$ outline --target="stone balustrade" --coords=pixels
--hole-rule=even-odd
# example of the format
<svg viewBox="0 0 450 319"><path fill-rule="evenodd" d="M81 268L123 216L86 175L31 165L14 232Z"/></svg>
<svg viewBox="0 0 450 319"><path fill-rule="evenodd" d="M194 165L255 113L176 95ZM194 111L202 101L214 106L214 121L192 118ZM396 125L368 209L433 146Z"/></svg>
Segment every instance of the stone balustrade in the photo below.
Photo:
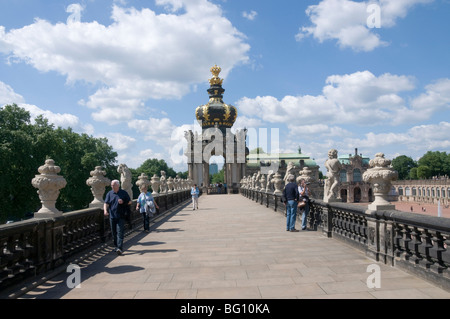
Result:
<svg viewBox="0 0 450 319"><path fill-rule="evenodd" d="M399 267L408 272L430 281L446 290L450 290L450 219L416 214L394 210L369 210L367 207L337 202L326 203L321 200L313 200L310 207L310 213L308 217L308 229L322 232L324 236L341 240L363 252L369 258L392 266ZM239 192L244 196L279 213L286 214L285 206L281 201L281 195L242 187Z"/></svg>
<svg viewBox="0 0 450 319"><path fill-rule="evenodd" d="M65 179L58 175L60 168L50 159L38 169L41 174L36 176L31 183L37 188L42 205L42 209L38 211L32 219L8 224L0 225L0 291L7 287L56 269L60 266L67 264L74 255L81 254L97 246L112 240L111 235L109 217L103 215L103 195L109 182L104 173L98 165L91 173L91 177L86 182L91 188L94 200L87 209L64 213L58 211L54 206L59 193L59 189L65 186ZM189 183L185 183L184 188L180 186L170 192L155 194L154 198L160 208L153 218L157 218L191 199ZM125 236L129 235L135 229L143 225L143 215L136 210L136 198L131 205L131 215L125 226ZM151 184L146 176L142 175L137 182ZM156 187L158 177L154 176L151 181Z"/></svg>

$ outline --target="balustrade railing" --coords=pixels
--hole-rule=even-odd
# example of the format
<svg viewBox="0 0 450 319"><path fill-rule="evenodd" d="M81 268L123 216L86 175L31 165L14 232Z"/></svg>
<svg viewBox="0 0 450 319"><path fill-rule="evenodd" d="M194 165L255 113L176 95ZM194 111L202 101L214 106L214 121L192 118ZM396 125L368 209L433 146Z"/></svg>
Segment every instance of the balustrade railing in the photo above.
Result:
<svg viewBox="0 0 450 319"><path fill-rule="evenodd" d="M69 261L72 256L86 251L98 244L107 243L111 238L109 217L104 216L103 208L91 208L67 213L59 217L51 218L36 218L4 225L0 225L0 291L24 280L32 278L45 272L53 270ZM190 189L157 195L155 199L160 209L158 211L155 218L190 199ZM136 200L134 200L131 209L131 215L125 227L125 236L129 235L133 230L143 225L142 216L139 212L135 210Z"/></svg>
<svg viewBox="0 0 450 319"><path fill-rule="evenodd" d="M308 229L322 232L324 236L341 240L365 253L367 257L405 270L432 282L446 290L450 290L450 219L398 211L394 210L378 211L369 210L365 207L343 203L326 203L321 200L312 200L308 220ZM240 188L240 194L273 210L286 215L286 210L280 195L244 188Z"/></svg>

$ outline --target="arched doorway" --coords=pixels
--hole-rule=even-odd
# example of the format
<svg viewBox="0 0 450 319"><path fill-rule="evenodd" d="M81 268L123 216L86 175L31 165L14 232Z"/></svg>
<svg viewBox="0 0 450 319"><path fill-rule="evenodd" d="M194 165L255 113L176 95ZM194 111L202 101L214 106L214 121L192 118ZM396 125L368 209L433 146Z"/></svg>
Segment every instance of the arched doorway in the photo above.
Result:
<svg viewBox="0 0 450 319"><path fill-rule="evenodd" d="M342 201L343 202L347 202L347 189L341 189L340 193Z"/></svg>
<svg viewBox="0 0 450 319"><path fill-rule="evenodd" d="M354 190L354 202L356 202L357 203L361 201L361 189L359 187L355 187Z"/></svg>

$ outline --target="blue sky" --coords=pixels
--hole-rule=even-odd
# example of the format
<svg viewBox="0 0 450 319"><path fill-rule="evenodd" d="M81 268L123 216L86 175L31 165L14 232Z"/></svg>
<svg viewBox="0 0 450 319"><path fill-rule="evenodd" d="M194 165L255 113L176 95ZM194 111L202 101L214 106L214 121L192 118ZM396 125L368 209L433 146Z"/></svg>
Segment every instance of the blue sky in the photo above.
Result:
<svg viewBox="0 0 450 319"><path fill-rule="evenodd" d="M270 134L267 150L271 152L270 133L273 128L279 130L281 152L297 152L298 147L317 162L323 172L328 149L335 148L342 154L354 153L354 149L371 158L381 151L390 159L402 154L417 159L428 151L450 151L450 37L450 0L390 0L368 1L334 0L311 1L159 0L69 0L0 0L0 106L15 103L29 110L33 118L41 113L57 126L71 127L77 132L107 138L119 155L118 161L136 169L148 158L162 158L178 171L188 170L179 150L184 143L184 131L195 126L195 108L208 102L209 68L216 64L222 68L224 101L237 107L239 115L234 127L266 131Z"/></svg>

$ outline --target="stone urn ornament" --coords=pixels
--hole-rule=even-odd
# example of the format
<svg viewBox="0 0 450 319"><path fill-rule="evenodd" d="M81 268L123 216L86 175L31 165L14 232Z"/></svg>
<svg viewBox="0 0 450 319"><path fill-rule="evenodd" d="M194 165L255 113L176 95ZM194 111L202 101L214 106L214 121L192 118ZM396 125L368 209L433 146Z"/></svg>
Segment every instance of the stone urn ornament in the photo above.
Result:
<svg viewBox="0 0 450 319"><path fill-rule="evenodd" d="M172 193L174 190L174 179L171 177L170 176L167 180L167 183L168 193Z"/></svg>
<svg viewBox="0 0 450 319"><path fill-rule="evenodd" d="M282 185L283 179L282 179L280 174L278 172L273 176L272 181L273 184L275 189L273 194L278 195L282 195Z"/></svg>
<svg viewBox="0 0 450 319"><path fill-rule="evenodd" d="M36 188L38 188L38 194L42 204L42 208L34 214L34 218L52 218L62 216L62 212L56 209L55 205L61 189L65 187L67 183L64 177L57 175L61 170L59 166L56 166L53 159L47 159L44 164L38 168L40 175L36 175L32 180L32 185Z"/></svg>
<svg viewBox="0 0 450 319"><path fill-rule="evenodd" d="M105 192L105 188L110 185L111 181L105 177L106 173L101 166L96 166L94 170L90 172L91 177L87 179L86 184L91 187L91 191L95 199L89 204L89 208L99 207L102 208L104 203L103 196Z"/></svg>
<svg viewBox="0 0 450 319"><path fill-rule="evenodd" d="M138 177L138 181L136 181L136 185L137 185L140 191L143 186L146 186L148 188L150 186L150 182L147 175L144 173L140 173L142 174Z"/></svg>
<svg viewBox="0 0 450 319"><path fill-rule="evenodd" d="M377 153L374 159L370 160L369 164L371 168L364 172L363 176L363 180L371 184L373 188L375 199L368 207L369 210L384 210L395 209L395 205L392 205L388 200L388 195L391 189L392 185L392 181L397 180L398 176L398 172L394 170L391 166L391 160L385 159L385 155L382 153Z"/></svg>
<svg viewBox="0 0 450 319"><path fill-rule="evenodd" d="M151 179L151 185L153 190L152 195L155 197L159 195L158 192L158 191L160 184L160 179L155 173Z"/></svg>

